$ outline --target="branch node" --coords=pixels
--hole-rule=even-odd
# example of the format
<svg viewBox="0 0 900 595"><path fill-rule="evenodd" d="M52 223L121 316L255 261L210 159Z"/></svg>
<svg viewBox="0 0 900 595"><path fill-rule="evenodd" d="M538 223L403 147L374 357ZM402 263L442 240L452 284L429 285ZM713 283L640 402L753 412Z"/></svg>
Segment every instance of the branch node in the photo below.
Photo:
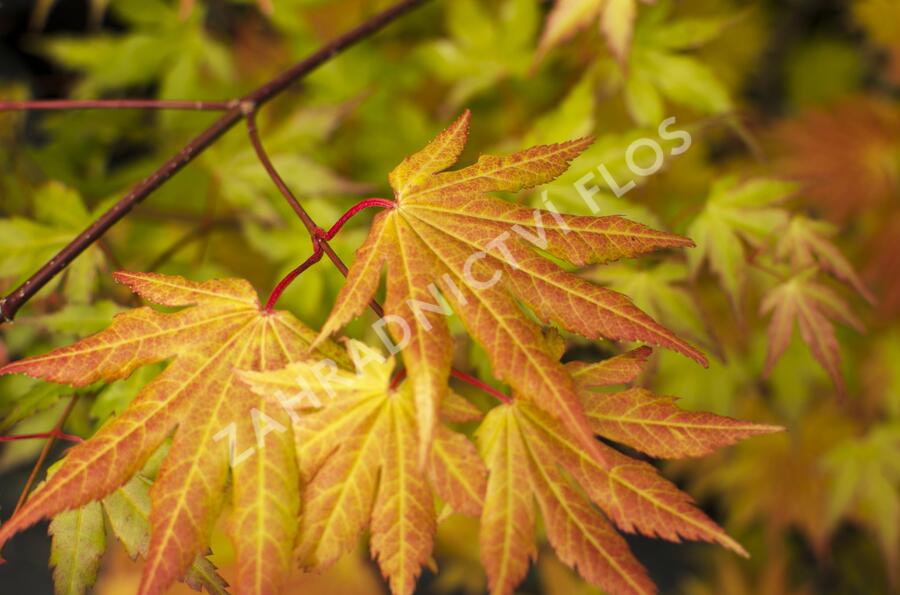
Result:
<svg viewBox="0 0 900 595"><path fill-rule="evenodd" d="M239 106L241 113L245 116L249 116L255 113L257 109L257 105L255 101L245 99L243 100L238 100L237 105Z"/></svg>

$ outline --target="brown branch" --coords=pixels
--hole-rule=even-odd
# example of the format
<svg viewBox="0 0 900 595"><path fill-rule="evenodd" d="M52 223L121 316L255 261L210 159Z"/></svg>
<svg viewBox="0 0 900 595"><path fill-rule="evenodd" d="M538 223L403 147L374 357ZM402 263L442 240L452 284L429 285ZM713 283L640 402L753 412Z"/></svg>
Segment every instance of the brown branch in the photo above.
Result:
<svg viewBox="0 0 900 595"><path fill-rule="evenodd" d="M429 0L402 0L393 6L378 14L347 33L337 38L278 76L235 103L216 121L148 177L137 185L33 275L5 298L0 299L0 324L11 321L19 309L53 278L69 265L72 261L133 209L138 204L167 181L242 119L307 75L348 48L371 36L395 20ZM346 268L342 262L339 268L346 274Z"/></svg>

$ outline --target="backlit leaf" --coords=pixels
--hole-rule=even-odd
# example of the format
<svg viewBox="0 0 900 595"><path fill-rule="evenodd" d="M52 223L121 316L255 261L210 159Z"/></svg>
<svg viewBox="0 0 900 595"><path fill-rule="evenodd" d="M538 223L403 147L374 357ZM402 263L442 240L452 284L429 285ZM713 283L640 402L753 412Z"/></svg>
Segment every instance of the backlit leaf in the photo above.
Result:
<svg viewBox="0 0 900 595"><path fill-rule="evenodd" d="M593 448L589 427L577 401L574 385L555 357L551 357L540 340L540 328L519 304L527 306L540 321L557 323L564 328L592 339L637 340L668 347L705 364L703 355L635 307L627 297L584 280L545 257L545 253L578 266L639 255L656 249L689 246L690 240L616 217L581 217L528 208L490 196L489 192L525 189L556 178L591 142L585 139L535 147L504 157L482 156L475 165L439 174L461 149L468 133L468 112L420 152L404 161L391 176L398 207L378 215L367 239L360 250L319 338L327 337L363 311L378 285L383 262L387 264L387 297L384 320L396 343L400 344L414 390L421 448L429 445L438 405L446 392L453 345L445 317L455 311L473 337L487 352L496 376L574 429L588 448Z"/></svg>
<svg viewBox="0 0 900 595"><path fill-rule="evenodd" d="M390 387L394 359L384 359L360 343L351 341L349 345L356 372L333 368L322 362L299 362L274 372L241 372L241 376L257 393L290 401L302 414L295 418L295 434L304 504L297 540L297 555L303 567L319 569L329 566L354 548L363 529L370 529L370 550L395 594L411 594L423 566L430 558L437 519L433 501L435 491L457 510L476 515L480 512L484 488L484 466L468 439L439 425L425 469L420 466L419 432L416 427L414 385L407 379L395 389Z"/></svg>
<svg viewBox="0 0 900 595"><path fill-rule="evenodd" d="M549 540L560 559L590 582L612 593L654 593L655 588L625 542L609 522L626 532L637 532L675 541L690 539L716 542L739 553L744 550L698 509L694 507L690 498L660 476L652 466L629 458L605 445L593 452L585 450L563 425L528 403L518 400L510 405L501 405L490 412L478 432L479 447L490 471L481 527L482 561L488 573L492 593L511 593L525 575L530 561L534 556L535 498L541 511ZM662 441L676 443L681 439L668 436ZM686 447L678 456L692 450Z"/></svg>
<svg viewBox="0 0 900 595"><path fill-rule="evenodd" d="M596 22L599 16L600 28L611 51L623 65L627 60L637 12L638 0L558 0L548 18L538 49L538 57L542 56L548 51L566 41L582 30Z"/></svg>
<svg viewBox="0 0 900 595"><path fill-rule="evenodd" d="M81 595L95 582L101 559L106 547L106 538L102 510L99 503L92 502L83 507L58 514L51 522L49 532L52 538L50 563L54 568L54 586L56 595Z"/></svg>
<svg viewBox="0 0 900 595"><path fill-rule="evenodd" d="M209 535L227 496L236 503L233 521L238 572L237 589L263 593L276 593L289 569L299 503L296 462L290 420L280 404L261 399L235 378L235 367L251 370L274 369L310 356L311 331L284 312L263 312L249 282L233 279L199 283L156 274L118 273L115 278L149 301L164 306L184 308L169 314L145 307L119 314L108 329L68 347L4 366L0 373L23 373L46 380L77 386L123 378L140 366L171 359L167 369L144 387L123 413L102 427L92 439L69 450L60 468L0 530L0 544L35 522L105 497L130 480L173 430L172 444L152 488L151 534L140 594L162 594L173 581L182 578L197 555L207 549ZM279 431L258 432L261 418ZM335 348L326 344L320 350L325 354L341 357ZM225 488L230 469L232 477L230 490Z"/></svg>

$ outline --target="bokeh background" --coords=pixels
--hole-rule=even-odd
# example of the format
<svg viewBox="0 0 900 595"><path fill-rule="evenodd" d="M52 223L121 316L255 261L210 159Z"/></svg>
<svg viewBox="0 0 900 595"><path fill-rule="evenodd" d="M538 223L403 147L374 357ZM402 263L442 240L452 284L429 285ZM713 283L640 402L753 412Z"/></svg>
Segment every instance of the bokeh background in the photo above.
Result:
<svg viewBox="0 0 900 595"><path fill-rule="evenodd" d="M898 0L661 0L641 6L628 58L616 59L595 24L544 52L537 48L552 2L533 0L437 0L320 69L264 110L261 131L276 164L318 221L332 221L359 197L387 195L386 172L466 107L474 110L473 136L464 159L593 133L599 140L561 180L544 188L563 211L589 213L572 183L603 163L621 186L633 178L638 187L619 197L606 185L595 198L601 210L693 236L695 251L586 271L592 279L625 292L661 321L700 345L712 356L708 371L676 355L657 354L641 382L659 393L680 396L682 406L783 425L787 433L757 438L704 459L660 465L751 552L749 561L707 544L672 544L637 537L628 539L664 594L875 594L900 592L900 19ZM241 95L390 2L364 0L196 0L3 0L0 4L0 98L126 97L221 100ZM243 275L263 293L309 254L309 240L256 161L243 132L237 129L158 191L0 331L0 362L43 351L99 329L130 300L107 274L121 267L199 277ZM39 267L97 214L210 121L208 113L114 112L0 114L0 289L9 290ZM440 528L433 571L419 583L421 593L480 593L486 582L477 557L477 522L452 516ZM0 434L46 431L60 415L73 391L21 378L1 378ZM0 594L52 594L45 523L16 538L3 552L9 563L0 567ZM841 360L826 371L802 334L795 331L780 361L768 367L770 310L794 295L816 310L815 337L835 336ZM297 576L290 593L383 593L377 572L362 549L320 577ZM121 409L158 367L106 388L85 390L65 429L84 437ZM694 142L653 176L635 176L624 163L627 147L637 138L660 139L656 125L669 116ZM282 303L311 325L321 324L342 281L337 271L320 264L289 290ZM0 445L0 519L8 517L43 444L39 440ZM522 593L594 593L544 547ZM112 540L95 592L116 595L134 591L141 568ZM334 240L337 251L349 261L367 231L364 216ZM460 341L461 363L490 378L490 369L476 347ZM611 346L570 340L567 358L606 356ZM228 577L229 547L217 536L213 559ZM348 332L362 337L364 320ZM540 203L538 193L517 198Z"/></svg>

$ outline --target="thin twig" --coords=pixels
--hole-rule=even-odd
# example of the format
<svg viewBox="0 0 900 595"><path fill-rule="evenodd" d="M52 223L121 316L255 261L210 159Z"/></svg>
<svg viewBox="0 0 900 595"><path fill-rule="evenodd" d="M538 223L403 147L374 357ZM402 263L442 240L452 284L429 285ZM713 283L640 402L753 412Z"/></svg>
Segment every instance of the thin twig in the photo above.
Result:
<svg viewBox="0 0 900 595"><path fill-rule="evenodd" d="M171 100L135 99L96 99L82 100L61 99L51 100L0 101L0 112L7 111L50 111L130 109L151 110L223 111L227 111L239 107L239 100L220 102Z"/></svg>
<svg viewBox="0 0 900 595"><path fill-rule="evenodd" d="M312 219L308 213L291 191L284 180L275 168L262 143L256 123L257 110L253 110L246 115L246 124L249 138L258 159L277 188L295 212L309 233L315 248L319 237L322 231Z"/></svg>
<svg viewBox="0 0 900 595"><path fill-rule="evenodd" d="M0 324L11 321L19 309L52 279L62 271L78 256L147 197L203 152L242 119L307 75L348 48L369 37L400 17L430 0L401 0L401 1L327 44L311 55L237 102L218 119L108 210L27 280L6 297L0 300ZM345 272L346 266L338 266Z"/></svg>
<svg viewBox="0 0 900 595"><path fill-rule="evenodd" d="M0 436L0 442L12 442L31 439L42 439L53 438L70 442L79 443L85 441L80 437L75 435L67 434L57 430L52 431L28 434L18 434L14 435Z"/></svg>
<svg viewBox="0 0 900 595"><path fill-rule="evenodd" d="M154 271L170 260L177 253L193 242L206 237L216 230L236 230L240 228L239 220L228 218L220 219L206 219L197 227L191 229L174 242L146 267L146 270Z"/></svg>
<svg viewBox="0 0 900 595"><path fill-rule="evenodd" d="M77 402L79 395L75 394L72 398L51 432L49 437L45 443L20 495L12 515L14 516L24 504L27 499L32 487L56 440L58 435L61 433L61 429Z"/></svg>

